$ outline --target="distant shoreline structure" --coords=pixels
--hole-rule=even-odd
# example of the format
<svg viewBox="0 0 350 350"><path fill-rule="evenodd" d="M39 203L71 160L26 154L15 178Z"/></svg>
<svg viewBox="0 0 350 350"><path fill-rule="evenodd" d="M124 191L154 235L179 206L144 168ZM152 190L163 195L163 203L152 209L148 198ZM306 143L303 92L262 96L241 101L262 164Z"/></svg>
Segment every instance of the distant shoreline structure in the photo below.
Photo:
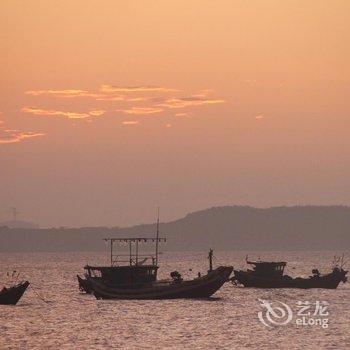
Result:
<svg viewBox="0 0 350 350"><path fill-rule="evenodd" d="M0 222L0 227L7 227L13 229L39 229L39 225L35 223L26 221L16 220L10 220L12 221L8 221Z"/></svg>

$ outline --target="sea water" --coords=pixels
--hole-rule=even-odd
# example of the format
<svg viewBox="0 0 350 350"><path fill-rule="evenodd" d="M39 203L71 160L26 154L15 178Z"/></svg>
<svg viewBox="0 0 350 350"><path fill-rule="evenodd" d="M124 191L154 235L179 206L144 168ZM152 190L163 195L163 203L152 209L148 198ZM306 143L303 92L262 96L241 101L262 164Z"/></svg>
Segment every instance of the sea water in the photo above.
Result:
<svg viewBox="0 0 350 350"><path fill-rule="evenodd" d="M82 274L84 264L108 264L108 254L99 252L76 252L72 253L5 253L0 254L0 284L11 282L5 272L20 271L18 280L28 279L32 284L16 306L0 306L0 349L189 349L350 349L350 283L341 283L337 290L266 289L240 288L227 283L209 300L185 300L115 301L97 300L92 296L79 292L76 273ZM330 272L335 252L248 252L250 259L283 260L288 262L286 273L293 276L310 276L312 268L317 268L322 272ZM168 278L171 271L177 270L186 278L197 277L198 272L205 273L208 268L207 252L168 252L160 255L159 278ZM246 251L215 251L214 266L231 265L239 269L247 268L245 261ZM307 308L299 315L302 306ZM271 308L263 307L262 302Z"/></svg>

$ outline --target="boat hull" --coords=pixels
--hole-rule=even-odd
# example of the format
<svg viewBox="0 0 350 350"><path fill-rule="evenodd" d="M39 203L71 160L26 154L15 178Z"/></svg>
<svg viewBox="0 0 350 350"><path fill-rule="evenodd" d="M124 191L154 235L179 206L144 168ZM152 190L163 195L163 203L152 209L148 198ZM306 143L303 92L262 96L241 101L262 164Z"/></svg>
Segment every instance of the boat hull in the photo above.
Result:
<svg viewBox="0 0 350 350"><path fill-rule="evenodd" d="M136 287L126 286L115 288L116 287L111 288L103 284L92 279L88 279L94 294L97 299L164 299L191 298L207 298L214 294L228 279L233 269L232 267L218 267L218 268L210 272L206 275L189 281L173 282L158 282L141 285Z"/></svg>
<svg viewBox="0 0 350 350"><path fill-rule="evenodd" d="M1 291L0 292L0 305L16 305L17 303L23 295L29 285L29 281L25 281L15 286L9 288L5 288Z"/></svg>
<svg viewBox="0 0 350 350"><path fill-rule="evenodd" d="M245 287L266 288L290 288L309 289L313 288L330 289L336 289L341 281L345 282L346 280L345 274L340 272L334 272L321 276L312 276L308 278L292 278L289 276L284 276L281 278L272 279L256 276L252 272L248 271L234 271L233 281L237 282Z"/></svg>
<svg viewBox="0 0 350 350"><path fill-rule="evenodd" d="M81 278L78 274L77 276L78 282L80 291L83 292L88 293L86 294L90 294L94 291L92 289L89 281L86 280L88 279Z"/></svg>

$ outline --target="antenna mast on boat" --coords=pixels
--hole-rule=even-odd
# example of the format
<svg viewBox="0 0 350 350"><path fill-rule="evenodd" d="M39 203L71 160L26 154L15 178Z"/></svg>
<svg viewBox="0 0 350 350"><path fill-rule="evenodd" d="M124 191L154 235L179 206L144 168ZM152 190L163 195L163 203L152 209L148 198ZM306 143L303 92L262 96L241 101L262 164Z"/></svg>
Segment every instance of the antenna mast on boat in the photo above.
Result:
<svg viewBox="0 0 350 350"><path fill-rule="evenodd" d="M156 264L154 265L158 266L158 252L159 236L159 206L157 209L157 217L156 234Z"/></svg>

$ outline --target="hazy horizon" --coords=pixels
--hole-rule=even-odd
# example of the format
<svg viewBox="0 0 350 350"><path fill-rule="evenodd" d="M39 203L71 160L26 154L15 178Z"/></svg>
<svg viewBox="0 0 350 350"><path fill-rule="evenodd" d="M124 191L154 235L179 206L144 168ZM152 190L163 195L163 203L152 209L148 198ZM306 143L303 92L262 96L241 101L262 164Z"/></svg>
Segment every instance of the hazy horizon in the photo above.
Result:
<svg viewBox="0 0 350 350"><path fill-rule="evenodd" d="M350 208L350 206L340 204L328 205L307 204L303 205L282 205L261 207L248 205L230 204L232 205L224 205L212 206L196 210L189 211L181 215L175 217L171 217L167 219L160 217L160 224L166 224L178 221L183 219L191 215L209 211L215 209L240 208L263 210L267 211L270 210L284 208L284 209L307 208ZM122 225L115 224L113 225L102 224L98 225L78 225L74 226L64 225L65 224L54 226L50 225L46 226L40 224L40 222L36 222L29 220L22 220L22 218L14 220L9 219L7 220L0 220L0 225L8 223L15 224L16 222L26 224L33 224L38 226L29 227L32 229L66 228L73 229L101 227L110 228L118 227L123 229L126 228L132 228L136 226L139 226L156 224L157 218L155 214L155 217L149 221L138 222L135 217L135 221L128 224Z"/></svg>
<svg viewBox="0 0 350 350"><path fill-rule="evenodd" d="M166 221L181 217L190 212L215 206L235 204L263 207L310 204L323 205L341 204L350 206L350 140L349 136L350 38L350 2L339 0L331 2L222 1L206 1L148 2L147 7L138 2L84 0L52 2L30 0L25 2L2 1L0 7L1 50L0 65L1 80L0 91L0 221L11 220L10 206L19 210L18 219L36 222L42 227L61 226L128 226L138 223L155 222L157 206L161 207L161 220Z"/></svg>

